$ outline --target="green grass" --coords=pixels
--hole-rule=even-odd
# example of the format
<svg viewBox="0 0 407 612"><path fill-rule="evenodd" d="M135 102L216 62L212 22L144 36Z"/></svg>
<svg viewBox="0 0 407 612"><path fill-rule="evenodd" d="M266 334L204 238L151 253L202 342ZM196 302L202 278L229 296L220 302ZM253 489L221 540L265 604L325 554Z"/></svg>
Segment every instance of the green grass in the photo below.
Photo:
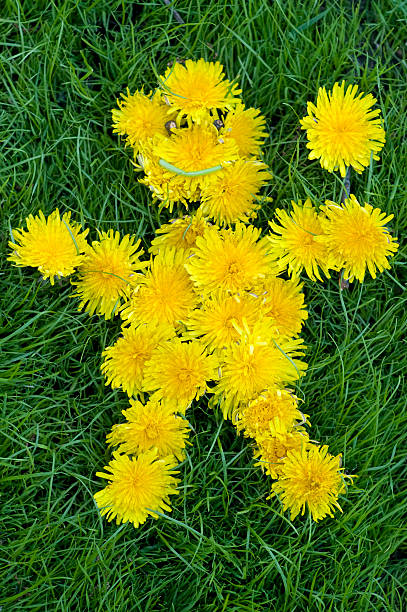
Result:
<svg viewBox="0 0 407 612"><path fill-rule="evenodd" d="M99 371L101 349L117 337L120 324L77 313L68 281L52 287L39 281L39 274L10 266L2 256L1 417L1 610L189 611L402 611L406 606L406 408L407 266L405 241L406 219L407 8L405 2L298 1L180 1L175 5L186 25L177 24L170 9L161 2L5 0L0 14L1 65L0 114L1 146L0 183L2 195L1 244L5 255L10 227L22 226L27 215L38 210L69 210L91 228L136 233L147 247L157 225L169 218L165 211L159 216L146 191L135 179L128 150L112 135L110 111L121 90L156 86L156 75L178 56L222 61L229 77L238 77L247 104L261 107L272 133L264 154L275 175L266 193L275 199L263 209L257 223L265 228L274 208L307 196L318 202L339 197L341 182L306 159L305 137L297 124L318 87L344 78L377 95L389 138L379 161L360 176L351 175L352 193L396 216L391 227L402 243L391 271L343 293L342 307L336 278L323 284L304 283L310 317L304 333L310 370L298 389L312 420L312 436L330 445L331 453L343 453L347 470L360 476L341 502L345 513L316 525L303 518L292 523L281 513L278 501L266 501L269 483L252 464L250 446L202 402L191 413L193 447L182 467L183 483L170 518L147 522L143 528L110 525L99 517L92 496L100 487L94 473L110 460L104 437L127 404L124 394L106 387Z"/></svg>

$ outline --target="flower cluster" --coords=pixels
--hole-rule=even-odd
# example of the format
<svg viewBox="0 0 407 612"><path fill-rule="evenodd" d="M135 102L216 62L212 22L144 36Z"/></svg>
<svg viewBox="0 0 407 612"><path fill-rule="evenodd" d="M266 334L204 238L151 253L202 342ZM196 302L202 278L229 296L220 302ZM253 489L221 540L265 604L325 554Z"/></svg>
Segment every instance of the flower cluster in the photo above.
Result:
<svg viewBox="0 0 407 612"><path fill-rule="evenodd" d="M307 509L315 522L333 514L346 487L341 458L327 453L329 448L309 439L309 416L303 412L293 386L306 374L305 347L300 334L308 317L300 274L303 270L312 281L342 270L344 279L364 281L366 270L373 276L389 267L388 258L394 255L398 246L385 225L393 218L368 204L361 205L353 194L340 203L329 201L319 208L309 200L292 203L292 210L276 209L269 235L250 224L259 207L259 191L271 176L259 153L266 134L264 119L256 109L244 107L237 84L227 81L220 63L188 60L168 68L155 92L123 95L113 113L114 131L126 138L154 198L172 211L174 204L185 204L188 213L159 226L146 256L135 236L120 236L118 231L99 232L98 239L88 244L86 231L57 210L49 216L27 217L27 230L13 230L10 259L15 265L36 267L49 280L71 276L80 310L106 318L121 317L121 336L103 350L101 369L106 384L128 395L129 406L123 412L126 421L113 425L106 442L114 448L112 461L97 475L109 482L95 497L98 507L109 520L132 523L136 527L171 510L170 497L178 493L177 465L185 459L191 429L187 418L194 401L208 396L210 405L231 421L237 432L252 441L255 462L272 481L270 498L278 495L284 510L290 510L292 519ZM320 89L316 106L310 104L301 126L308 131L310 157L320 159L322 167L345 175L350 165L360 172L383 147L384 133L377 111L369 111L375 99L356 95L356 88L335 84L332 94Z"/></svg>
<svg viewBox="0 0 407 612"><path fill-rule="evenodd" d="M229 225L237 221L245 222L255 217L258 209L261 189L271 176L270 171L260 158L261 146L268 135L265 129L265 120L258 109L245 107L239 95L241 91L238 86L225 78L222 65L218 62L209 62L202 59L197 61L187 60L169 67L164 75L159 77L159 88L146 95L143 90L131 94L128 89L117 102L118 108L112 110L114 131L124 137L127 143L134 151L136 169L145 172L140 182L148 186L154 199L172 211L175 204L183 203L187 207L194 202L199 202L202 215L222 225Z"/></svg>

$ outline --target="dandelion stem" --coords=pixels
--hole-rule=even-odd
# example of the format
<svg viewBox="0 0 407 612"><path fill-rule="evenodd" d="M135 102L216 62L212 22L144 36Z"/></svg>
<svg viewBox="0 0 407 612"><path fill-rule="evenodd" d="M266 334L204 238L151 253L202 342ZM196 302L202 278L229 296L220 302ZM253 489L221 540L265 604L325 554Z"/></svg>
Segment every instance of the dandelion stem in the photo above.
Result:
<svg viewBox="0 0 407 612"><path fill-rule="evenodd" d="M221 170L223 166L219 165L201 170L188 172L181 169L171 164L163 159L159 159L159 165L166 169L179 175L193 177L197 176L201 176L215 172Z"/></svg>

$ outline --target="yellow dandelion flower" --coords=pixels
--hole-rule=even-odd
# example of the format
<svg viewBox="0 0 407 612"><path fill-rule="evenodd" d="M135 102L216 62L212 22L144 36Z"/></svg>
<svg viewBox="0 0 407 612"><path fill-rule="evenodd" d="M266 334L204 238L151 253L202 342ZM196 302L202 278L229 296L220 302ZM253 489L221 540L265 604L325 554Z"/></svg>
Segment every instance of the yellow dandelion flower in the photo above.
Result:
<svg viewBox="0 0 407 612"><path fill-rule="evenodd" d="M280 264L284 267L288 267L289 274L296 276L304 269L310 279L314 281L317 279L322 281L319 268L330 278L328 271L331 266L328 257L328 252L325 246L316 240L316 236L323 234L320 217L308 198L303 205L301 201L292 203L293 209L289 215L285 210L277 209L275 214L280 225L273 221L268 222L274 233L269 236L271 244L270 252L275 257L280 259Z"/></svg>
<svg viewBox="0 0 407 612"><path fill-rule="evenodd" d="M131 458L118 452L113 452L113 459L104 468L108 473L97 471L96 475L109 481L104 489L96 493L94 497L102 515L109 521L116 519L116 524L130 522L136 527L144 523L148 517L158 518L157 512L170 512L169 499L170 495L178 494L177 485L180 480L173 475L179 473L173 470L177 462L173 456L158 458L156 449L151 449Z"/></svg>
<svg viewBox="0 0 407 612"><path fill-rule="evenodd" d="M161 166L159 162L159 157L153 153L154 145L150 144L143 147L143 153L136 155L135 171L142 170L145 174L138 181L148 187L152 194L153 200L159 200L160 206L168 208L172 212L175 203L181 203L185 205L188 210L189 202L199 200L199 183L191 186L189 181L183 176L174 173Z"/></svg>
<svg viewBox="0 0 407 612"><path fill-rule="evenodd" d="M137 401L130 399L131 408L122 411L127 421L126 423L114 425L106 440L109 445L115 446L119 445L118 451L127 454L138 454L156 447L159 458L173 455L179 461L184 460L185 450L189 432L189 423L183 418L175 414L173 408L166 404L151 400L144 405Z"/></svg>
<svg viewBox="0 0 407 612"><path fill-rule="evenodd" d="M328 446L317 447L311 444L308 448L304 447L290 450L287 455L279 474L279 480L272 485L272 495L278 494L285 510L289 509L293 520L299 513L304 514L307 507L314 521L322 519L328 515L332 517L335 509L342 510L338 502L338 495L345 490L344 478L353 478L342 474L341 461L341 455L333 456L328 453Z"/></svg>
<svg viewBox="0 0 407 612"><path fill-rule="evenodd" d="M138 250L141 240L134 241L136 237L127 235L120 239L120 233L110 230L106 232L101 232L99 241L92 242L92 246L87 249L84 259L78 270L80 280L71 282L78 288L73 297L79 297L81 301L77 310L85 309L91 315L95 313L108 319L117 313L120 303L127 295L129 285L133 282L136 271L148 264L139 261L139 257L143 254L143 249Z"/></svg>
<svg viewBox="0 0 407 612"><path fill-rule="evenodd" d="M204 301L201 307L193 310L186 324L188 331L188 337L200 337L200 341L211 350L222 349L240 340L239 328L243 328L245 322L251 329L258 320L261 307L261 301L248 293L243 293L239 295L231 295L222 291L214 291Z"/></svg>
<svg viewBox="0 0 407 612"><path fill-rule="evenodd" d="M376 268L381 272L390 267L387 257L393 257L398 248L397 240L391 236L385 225L392 220L393 215L388 215L366 203L362 207L352 193L342 206L328 200L322 209L325 213L326 219L321 222L325 234L317 239L326 247L339 268L344 267L344 278L351 281L355 278L362 283L367 269L373 278L376 278Z"/></svg>
<svg viewBox="0 0 407 612"><path fill-rule="evenodd" d="M264 473L274 479L279 478L284 468L285 462L290 451L296 450L300 452L302 448L306 449L310 447L309 437L306 431L299 427L290 432L273 436L266 436L258 441L258 447L254 449L254 458L260 460L255 463L255 466L260 467Z"/></svg>
<svg viewBox="0 0 407 612"><path fill-rule="evenodd" d="M188 192L194 193L205 184L213 180L216 172L207 173L202 172L212 168L219 168L228 162L236 160L238 156L238 149L233 139L224 140L212 124L203 123L186 128L174 129L171 138L161 138L156 140L153 151L156 156L181 171ZM192 176L184 173L197 173Z"/></svg>
<svg viewBox="0 0 407 612"><path fill-rule="evenodd" d="M239 100L238 96L241 92L236 84L232 84L225 77L222 65L218 62L208 62L201 58L197 61L186 60L185 65L177 63L167 69L165 75L160 77L161 87L172 109L178 110L179 117L186 116L198 123L207 118L209 114L217 109L222 110L230 110Z"/></svg>
<svg viewBox="0 0 407 612"><path fill-rule="evenodd" d="M236 427L239 432L243 430L245 437L258 438L270 436L270 434L276 435L277 432L289 432L297 422L307 422L307 415L303 415L298 409L298 399L291 390L274 387L269 389L240 409L237 415Z"/></svg>
<svg viewBox="0 0 407 612"><path fill-rule="evenodd" d="M127 94L121 94L121 99L117 99L118 109L112 109L113 128L113 132L126 137L126 142L137 150L141 148L153 137L158 134L165 136L167 135L165 124L168 120L168 107L162 100L160 94L146 95L141 91L137 91L132 95L127 87Z"/></svg>
<svg viewBox="0 0 407 612"><path fill-rule="evenodd" d="M377 100L370 94L364 96L363 92L357 95L358 85L350 85L345 89L345 81L341 84L335 83L332 91L326 92L326 88L319 88L316 106L308 101L308 115L301 120L301 128L307 131L308 144L307 148L311 150L308 159L319 159L321 167L331 172L338 169L343 178L346 174L346 167L352 166L356 172L361 173L370 162L371 153L374 159L379 160L377 153L383 148L385 141L385 132L379 117L380 109L370 110Z"/></svg>
<svg viewBox="0 0 407 612"><path fill-rule="evenodd" d="M122 335L113 345L106 348L102 353L104 360L100 368L106 379L106 385L111 385L113 389L120 388L130 396L136 395L141 392L143 381L145 363L151 358L152 352L160 343L171 338L174 334L173 328L165 325L141 325L137 327L133 325L122 330Z"/></svg>
<svg viewBox="0 0 407 612"><path fill-rule="evenodd" d="M204 215L213 218L218 223L228 225L240 221L247 222L256 216L256 211L261 207L258 203L260 188L272 177L266 165L260 161L240 159L226 166L218 172L212 181L202 187L201 200L201 209Z"/></svg>
<svg viewBox="0 0 407 612"><path fill-rule="evenodd" d="M20 267L37 267L44 280L48 278L53 286L55 277L67 277L74 273L83 258L82 254L88 246L86 239L89 230L81 231L81 226L77 223L70 221L71 213L65 213L61 218L58 208L46 218L41 210L35 218L31 213L26 219L27 230L21 229L12 230L13 241L8 242L12 252L7 259Z"/></svg>
<svg viewBox="0 0 407 612"><path fill-rule="evenodd" d="M264 315L271 319L277 331L279 337L291 338L299 335L304 322L308 317L304 302L304 295L301 290L303 285L298 283L297 279L287 280L273 276L267 276L260 284L256 290L262 299Z"/></svg>
<svg viewBox="0 0 407 612"><path fill-rule="evenodd" d="M257 281L265 276L279 271L278 265L273 257L268 253L269 243L267 238L260 238L261 230L237 222L234 232L230 229L219 230L215 228L206 229L203 236L197 238L196 243L192 256L188 258L185 266L199 290L208 293L218 289L235 293L252 288Z"/></svg>
<svg viewBox="0 0 407 612"><path fill-rule="evenodd" d="M224 418L233 417L241 404L246 403L259 395L267 389L274 386L281 386L285 383L293 382L304 375L307 365L296 357L302 356L304 347L301 339L283 341L278 344L270 337L270 331L262 319L249 334L243 332L240 343L227 348L222 355L220 364L221 368L221 375L215 391L216 396L220 400Z"/></svg>
<svg viewBox="0 0 407 612"><path fill-rule="evenodd" d="M182 341L177 337L157 347L154 351L151 358L145 366L144 381L143 387L146 392L155 392L154 399L164 399L173 405L176 410L184 412L192 400L201 397L208 388L207 383L217 378L218 360L213 356L206 353L203 346L197 341L189 343Z"/></svg>
<svg viewBox="0 0 407 612"><path fill-rule="evenodd" d="M149 250L154 256L162 250L166 248L173 248L184 251L186 255L190 254L191 250L196 244L196 238L203 235L204 231L209 225L207 220L199 209L196 213L172 220L168 223L163 225L156 230L156 238L153 239Z"/></svg>
<svg viewBox="0 0 407 612"><path fill-rule="evenodd" d="M150 266L145 275L138 277L138 284L130 296L129 301L124 304L121 309L122 319L127 323L143 323L166 324L178 328L180 323L187 319L197 300L192 283L184 267L185 255L183 251L178 252L174 249L169 248L162 251L152 259Z"/></svg>
<svg viewBox="0 0 407 612"><path fill-rule="evenodd" d="M269 135L265 129L265 118L260 114L260 110L253 108L245 109L244 104L238 104L235 109L227 114L225 121L225 135L234 139L238 146L239 150L239 156L244 157L258 156L260 152L260 148L264 143L264 139Z"/></svg>

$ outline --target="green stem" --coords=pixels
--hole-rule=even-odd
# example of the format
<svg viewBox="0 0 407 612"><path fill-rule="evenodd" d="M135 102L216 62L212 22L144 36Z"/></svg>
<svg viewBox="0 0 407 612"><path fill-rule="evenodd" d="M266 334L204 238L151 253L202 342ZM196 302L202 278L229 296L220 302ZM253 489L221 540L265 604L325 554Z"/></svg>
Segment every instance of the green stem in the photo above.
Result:
<svg viewBox="0 0 407 612"><path fill-rule="evenodd" d="M204 169L203 170L187 172L171 164L163 159L159 159L159 165L168 170L176 174L184 176L192 177L201 176L215 172L221 170L222 166L220 165Z"/></svg>

